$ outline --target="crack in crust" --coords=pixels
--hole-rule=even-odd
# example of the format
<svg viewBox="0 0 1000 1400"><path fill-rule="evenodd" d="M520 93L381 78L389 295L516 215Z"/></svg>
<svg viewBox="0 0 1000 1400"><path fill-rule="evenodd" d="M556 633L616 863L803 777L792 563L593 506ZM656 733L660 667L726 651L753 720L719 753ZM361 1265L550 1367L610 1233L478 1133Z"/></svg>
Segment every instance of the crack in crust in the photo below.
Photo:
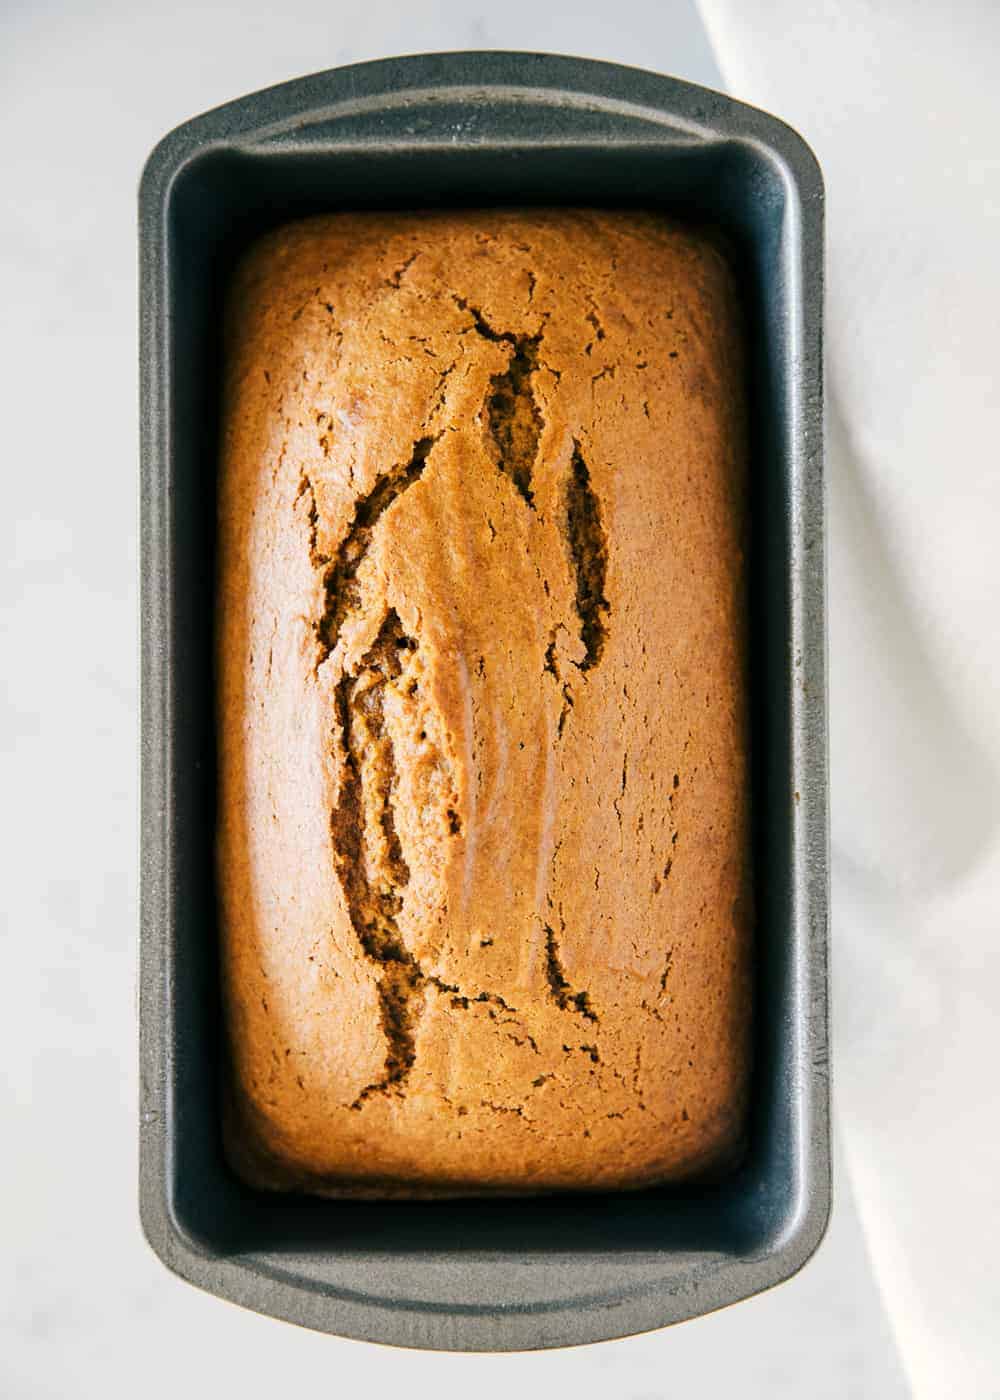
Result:
<svg viewBox="0 0 1000 1400"><path fill-rule="evenodd" d="M521 336L510 340L514 348L507 370L493 377L487 405L487 415L498 466L510 479L529 508L535 509L531 483L543 422L530 381L537 366L540 337Z"/></svg>
<svg viewBox="0 0 1000 1400"><path fill-rule="evenodd" d="M450 997L452 1007L465 1009L481 1003L495 1019L494 1007L513 1017L517 1011L500 994L484 991L468 995L457 985L425 972L406 944L398 922L410 873L396 829L394 807L396 771L394 746L386 724L385 699L391 689L411 695L409 673L418 649L416 640L405 633L396 611L390 608L374 642L353 674L345 674L335 688L335 707L343 749L339 798L330 820L335 863L354 933L368 960L377 965L379 1008L386 1049L383 1073L359 1093L350 1106L357 1110L373 1096L401 1090L416 1060L416 1033L429 986ZM453 810L447 809L449 831L457 835Z"/></svg>
<svg viewBox="0 0 1000 1400"><path fill-rule="evenodd" d="M543 422L532 385L532 377L539 364L540 332L534 335L498 331L488 324L480 310L461 297L454 296L455 304L470 315L474 331L489 342L508 346L512 354L507 369L492 377L485 406L494 459L500 470L508 476L529 508L535 509L531 483Z"/></svg>
<svg viewBox="0 0 1000 1400"><path fill-rule="evenodd" d="M369 493L357 500L352 521L333 559L328 561L324 579L326 606L315 627L319 648L319 665L335 650L342 626L349 613L359 607L361 601L357 575L371 545L374 529L383 514L423 473L430 451L439 435L423 437L415 441L410 461L383 474Z"/></svg>
<svg viewBox="0 0 1000 1400"><path fill-rule="evenodd" d="M345 675L336 686L335 705L344 749L340 796L331 820L336 865L354 932L368 957L380 965L378 1000L387 1045L383 1076L362 1091L351 1106L357 1109L372 1094L387 1090L404 1081L415 1060L414 1025L423 993L424 975L403 941L398 920L410 875L396 831L392 797L396 777L394 747L385 725L384 702L386 687L402 676L417 643L405 634L395 611L390 609L374 643L354 675Z"/></svg>
<svg viewBox="0 0 1000 1400"><path fill-rule="evenodd" d="M584 672L593 668L600 661L607 636L606 616L611 611L605 592L608 551L606 534L603 527L599 500L591 485L589 472L578 442L574 441L574 449L566 495L566 530L576 583L575 603L580 623L580 635L586 654L578 669Z"/></svg>
<svg viewBox="0 0 1000 1400"><path fill-rule="evenodd" d="M591 1004L588 991L583 990L573 993L561 962L558 943L554 930L547 923L544 927L546 936L546 971L550 994L560 1009L575 1012L592 1022L597 1023L598 1018Z"/></svg>

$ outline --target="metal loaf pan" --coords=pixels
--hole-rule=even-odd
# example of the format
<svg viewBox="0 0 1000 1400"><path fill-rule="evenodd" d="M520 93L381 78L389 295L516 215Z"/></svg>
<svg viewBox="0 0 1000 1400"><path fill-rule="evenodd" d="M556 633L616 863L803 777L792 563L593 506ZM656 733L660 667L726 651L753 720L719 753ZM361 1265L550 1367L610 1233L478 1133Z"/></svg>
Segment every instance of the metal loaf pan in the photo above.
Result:
<svg viewBox="0 0 1000 1400"><path fill-rule="evenodd" d="M321 73L243 98L178 127L153 151L141 183L142 559L141 1215L151 1245L169 1267L198 1286L264 1313L341 1335L424 1348L502 1350L563 1346L632 1334L702 1314L787 1279L818 1246L829 1212L827 1033L827 838L821 344L823 187L810 149L783 123L730 99L673 79L602 63L532 54L473 52L382 61ZM235 255L274 222L321 210L527 204L656 207L719 225L730 237L746 292L752 369L752 616L755 863L758 900L755 1062L749 1148L740 1170L713 1185L610 1195L508 1200L340 1202L254 1194L227 1170L220 1142L221 1027L213 866L214 778L212 628L220 295Z"/></svg>

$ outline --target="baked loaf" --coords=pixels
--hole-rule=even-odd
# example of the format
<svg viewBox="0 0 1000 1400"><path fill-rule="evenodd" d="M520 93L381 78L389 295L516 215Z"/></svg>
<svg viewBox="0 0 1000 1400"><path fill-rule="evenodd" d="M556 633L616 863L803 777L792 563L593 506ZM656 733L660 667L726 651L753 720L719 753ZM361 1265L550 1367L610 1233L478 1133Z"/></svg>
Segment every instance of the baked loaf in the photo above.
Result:
<svg viewBox="0 0 1000 1400"><path fill-rule="evenodd" d="M236 1168L254 1184L335 1194L431 1194L638 1186L724 1166L738 1148L747 1093L749 1008L748 786L744 623L745 433L739 317L732 273L712 242L653 215L575 211L486 211L465 213L333 215L280 227L249 251L234 280L227 328L218 599L219 877L231 1071L226 1137Z"/></svg>

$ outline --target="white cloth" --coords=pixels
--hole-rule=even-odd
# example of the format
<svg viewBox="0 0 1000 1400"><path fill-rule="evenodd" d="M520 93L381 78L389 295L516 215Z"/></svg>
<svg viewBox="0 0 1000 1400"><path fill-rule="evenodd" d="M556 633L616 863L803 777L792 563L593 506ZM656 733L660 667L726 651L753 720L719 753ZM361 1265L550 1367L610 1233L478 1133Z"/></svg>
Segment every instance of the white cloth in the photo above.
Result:
<svg viewBox="0 0 1000 1400"><path fill-rule="evenodd" d="M783 117L808 139L823 166L827 186L832 810L834 861L835 1100L874 1265L915 1396L980 1400L1000 1387L997 1262L1000 1245L1000 1137L996 1070L1000 1016L1000 586L997 535L1000 524L1000 359L1000 78L1000 6L963 4L699 0L729 91Z"/></svg>

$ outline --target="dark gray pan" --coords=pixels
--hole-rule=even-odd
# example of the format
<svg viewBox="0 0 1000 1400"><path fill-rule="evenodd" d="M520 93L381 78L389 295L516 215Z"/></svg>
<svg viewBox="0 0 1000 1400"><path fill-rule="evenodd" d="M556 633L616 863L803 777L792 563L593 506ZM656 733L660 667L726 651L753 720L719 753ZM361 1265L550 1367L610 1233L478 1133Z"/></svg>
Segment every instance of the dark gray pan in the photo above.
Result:
<svg viewBox="0 0 1000 1400"><path fill-rule="evenodd" d="M202 1288L267 1314L343 1335L424 1348L503 1350L564 1346L635 1333L704 1313L776 1284L799 1268L821 1240L829 1212L827 981L828 880L821 344L823 187L817 164L804 142L783 123L726 97L665 77L605 64L534 54L472 52L383 61L322 73L248 96L180 126L154 150L141 181L142 569L141 1217L150 1243L169 1268ZM755 857L758 903L755 1061L749 1150L741 1169L717 1185L621 1194L519 1200L347 1203L255 1194L233 1178L222 1156L219 1122L220 1007L213 875L214 775L212 625L220 292L237 251L273 222L320 210L516 204L657 207L728 230L746 289L752 364L752 616Z"/></svg>

